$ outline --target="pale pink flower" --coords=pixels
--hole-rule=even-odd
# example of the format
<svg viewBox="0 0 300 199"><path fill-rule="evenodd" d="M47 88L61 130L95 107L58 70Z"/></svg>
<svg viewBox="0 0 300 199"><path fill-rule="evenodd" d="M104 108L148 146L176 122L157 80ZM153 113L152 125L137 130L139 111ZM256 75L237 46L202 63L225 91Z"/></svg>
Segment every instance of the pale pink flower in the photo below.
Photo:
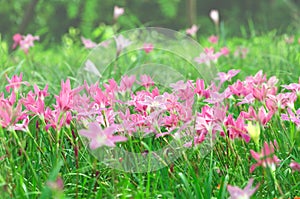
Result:
<svg viewBox="0 0 300 199"><path fill-rule="evenodd" d="M141 75L140 78L141 82L138 82L139 84L147 88L149 88L149 87L154 85L155 84L151 77L147 75Z"/></svg>
<svg viewBox="0 0 300 199"><path fill-rule="evenodd" d="M295 123L298 128L300 127L300 108L296 111L296 115L289 107L287 110L288 114L281 114L281 119L285 121L290 121L294 123Z"/></svg>
<svg viewBox="0 0 300 199"><path fill-rule="evenodd" d="M299 37L298 42L300 45L300 39Z"/></svg>
<svg viewBox="0 0 300 199"><path fill-rule="evenodd" d="M255 99L252 93L249 94L243 98L242 98L240 102L237 103L237 105L248 104L252 104L255 100Z"/></svg>
<svg viewBox="0 0 300 199"><path fill-rule="evenodd" d="M209 42L213 44L219 43L218 42L219 37L214 35L211 35L208 39Z"/></svg>
<svg viewBox="0 0 300 199"><path fill-rule="evenodd" d="M131 45L133 43L128 39L127 39L122 35L117 36L119 37L115 37L117 52L117 54L121 54L119 53L127 47Z"/></svg>
<svg viewBox="0 0 300 199"><path fill-rule="evenodd" d="M244 47L239 46L234 53L235 58L236 57L241 57L239 58L245 59L249 51L249 49Z"/></svg>
<svg viewBox="0 0 300 199"><path fill-rule="evenodd" d="M97 47L97 43L94 42L89 39L82 37L81 36L81 40L85 47L85 48L90 49Z"/></svg>
<svg viewBox="0 0 300 199"><path fill-rule="evenodd" d="M219 79L222 83L226 81L231 81L232 78L237 75L240 71L240 70L231 69L231 71L230 69L227 73L221 72L219 72L218 75L220 77L216 78Z"/></svg>
<svg viewBox="0 0 300 199"><path fill-rule="evenodd" d="M194 59L197 63L202 64L200 63L204 63L209 66L210 66L211 62L217 62L218 58L222 55L220 52L214 53L214 48L212 47L210 48L204 48L204 52L202 53L200 53L199 57L197 57Z"/></svg>
<svg viewBox="0 0 300 199"><path fill-rule="evenodd" d="M89 124L89 128L87 129L85 129L79 130L79 134L89 139L90 140L89 147L90 145L90 149L94 150L102 146L116 147L115 143L118 142L123 142L127 140L127 138L123 136L115 135L114 134L116 130L116 126L110 126L104 129L102 129L98 123L94 122L93 122Z"/></svg>
<svg viewBox="0 0 300 199"><path fill-rule="evenodd" d="M123 75L120 82L119 91L123 92L128 91L132 88L132 87L136 79L137 78L133 75L129 76L125 75L124 77Z"/></svg>
<svg viewBox="0 0 300 199"><path fill-rule="evenodd" d="M253 194L255 193L259 186L258 184L255 188L252 188L253 180L254 179L250 179L247 185L244 189L238 188L240 187L228 185L227 188L227 189L230 194L230 198L228 199L250 199Z"/></svg>
<svg viewBox="0 0 300 199"><path fill-rule="evenodd" d="M149 43L145 43L144 42L143 49L146 53L150 53L154 48L153 44Z"/></svg>
<svg viewBox="0 0 300 199"><path fill-rule="evenodd" d="M294 43L294 39L295 41L294 36L289 36L291 37L285 37L285 39L284 39L287 44L291 44Z"/></svg>
<svg viewBox="0 0 300 199"><path fill-rule="evenodd" d="M113 16L115 20L120 17L120 16L124 14L125 10L124 8L116 6L114 6L114 12Z"/></svg>
<svg viewBox="0 0 300 199"><path fill-rule="evenodd" d="M217 25L219 24L219 14L218 10L214 9L210 11L209 15L213 22Z"/></svg>
<svg viewBox="0 0 300 199"><path fill-rule="evenodd" d="M300 172L300 163L293 161L290 163L290 167L295 171L296 171Z"/></svg>
<svg viewBox="0 0 300 199"><path fill-rule="evenodd" d="M23 38L20 42L20 47L27 55L29 48L34 46L34 42L35 40L39 40L40 39L39 36L32 36L31 34L27 34L29 35L23 36Z"/></svg>
<svg viewBox="0 0 300 199"><path fill-rule="evenodd" d="M266 142L264 142L264 146L260 153L258 153L252 150L250 150L251 155L257 162L250 167L250 173L252 173L255 169L256 167L261 166L265 168L271 168L272 171L275 171L277 165L279 164L281 160L275 155L274 146L278 147L276 140L274 140L273 144L271 141L269 144Z"/></svg>
<svg viewBox="0 0 300 199"><path fill-rule="evenodd" d="M188 35L195 36L199 28L198 26L194 24L193 26L192 24L192 27L188 29L186 29L186 34Z"/></svg>

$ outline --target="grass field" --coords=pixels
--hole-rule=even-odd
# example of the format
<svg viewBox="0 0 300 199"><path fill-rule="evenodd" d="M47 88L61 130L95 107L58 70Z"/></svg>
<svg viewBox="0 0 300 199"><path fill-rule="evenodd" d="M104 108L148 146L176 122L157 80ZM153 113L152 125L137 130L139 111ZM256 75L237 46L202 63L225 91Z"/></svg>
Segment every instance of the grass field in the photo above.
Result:
<svg viewBox="0 0 300 199"><path fill-rule="evenodd" d="M37 41L27 54L20 49L10 52L8 44L2 40L0 47L1 88L0 117L0 182L1 198L228 198L231 194L231 198L247 198L253 194L252 198L300 198L300 51L299 34L292 43L287 41L288 35L278 35L275 31L259 36L252 35L247 38L230 38L220 37L218 43L210 43L205 35L197 38L203 48L214 47L216 52L226 45L230 52L209 65L202 64L203 70L212 70L214 78L218 77L218 71L226 73L232 69L240 70L238 74L223 76L212 85L210 81L205 81L205 89L195 83L207 78L194 72L191 63L169 52L155 48L148 53L142 49L119 56L110 66L110 70L100 80L99 85L87 86L78 80L80 70L92 50L83 47L79 38L67 38L59 45L45 47ZM150 165L140 165L133 156L130 166L136 168L135 173L109 167L104 163L118 159L122 168L123 157L112 157L113 153L103 153L112 147L101 147L91 153L88 139L84 136L83 129L88 129L93 117L100 129L115 127L114 131L123 141L117 142L115 148L146 155L169 145L176 137L176 131L185 126L182 132L188 134L187 140L182 138L177 158L156 165L162 167L156 170ZM156 56L156 62L176 68L183 76L185 81L172 86L152 85L150 80L138 81L122 90L119 82L130 67L144 63L150 64ZM90 118L78 119L80 112L79 107L88 108L92 111L94 106L101 107ZM205 140L215 142L211 149L203 153L202 149ZM166 102L164 92L171 93L170 101L177 105L172 108L161 108L171 106L170 102ZM250 179L254 180L252 188L248 187L243 191L231 186L236 186L242 189L247 185ZM88 102L84 101L84 94L77 92L75 88L82 89L89 98ZM159 107L163 112L160 119L154 115ZM191 112L196 113L194 120L183 114ZM108 145L112 142L102 142L95 146ZM154 132L154 136L148 135L147 131ZM169 158L173 155L162 153ZM43 90L47 84L49 90ZM22 72L22 79L17 79ZM107 81L114 78L116 82ZM67 79L72 83L70 88Z"/></svg>

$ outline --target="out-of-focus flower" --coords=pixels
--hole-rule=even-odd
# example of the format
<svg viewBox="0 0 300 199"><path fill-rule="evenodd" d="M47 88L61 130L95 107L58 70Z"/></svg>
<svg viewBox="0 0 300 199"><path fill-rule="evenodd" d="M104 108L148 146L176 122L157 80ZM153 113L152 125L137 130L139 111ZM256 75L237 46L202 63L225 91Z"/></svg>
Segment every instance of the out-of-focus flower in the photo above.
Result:
<svg viewBox="0 0 300 199"><path fill-rule="evenodd" d="M259 146L260 129L260 126L258 122L254 123L254 124L251 122L249 122L246 128L248 132L248 133L253 140L256 145Z"/></svg>
<svg viewBox="0 0 300 199"><path fill-rule="evenodd" d="M186 29L186 34L188 35L195 36L199 28L198 26L194 24L193 26L192 24L192 27L188 29Z"/></svg>
<svg viewBox="0 0 300 199"><path fill-rule="evenodd" d="M21 34L17 33L13 36L14 45L13 43L12 49L15 49L19 44L20 46L20 43L23 37Z"/></svg>
<svg viewBox="0 0 300 199"><path fill-rule="evenodd" d="M209 37L208 40L210 43L214 44L218 43L218 41L219 37L214 35L213 35Z"/></svg>
<svg viewBox="0 0 300 199"><path fill-rule="evenodd" d="M114 135L114 134L116 130L116 126L110 126L104 129L102 129L98 123L94 122L93 122L89 124L89 128L87 129L85 129L79 130L79 134L90 139L90 143L89 145L92 150L96 149L102 146L104 146L115 147L115 143L118 142L122 142L127 140L127 138L123 136Z"/></svg>
<svg viewBox="0 0 300 199"><path fill-rule="evenodd" d="M211 65L211 62L217 62L218 59L222 54L219 52L214 53L214 48L212 47L210 48L205 48L203 53L200 53L199 57L196 57L194 60L198 63L204 63L209 66Z"/></svg>
<svg viewBox="0 0 300 199"><path fill-rule="evenodd" d="M230 52L230 50L226 47L224 47L220 49L221 54L225 56L228 56Z"/></svg>
<svg viewBox="0 0 300 199"><path fill-rule="evenodd" d="M230 194L230 198L228 199L250 199L251 196L255 193L259 186L258 184L255 188L252 188L253 180L254 179L250 179L247 185L244 189L238 188L240 187L228 185L227 188L227 189Z"/></svg>
<svg viewBox="0 0 300 199"><path fill-rule="evenodd" d="M218 75L220 77L216 78L219 79L222 83L226 81L229 81L241 71L239 70L232 69L230 70L226 73L222 72L219 72Z"/></svg>
<svg viewBox="0 0 300 199"><path fill-rule="evenodd" d="M114 12L113 16L115 20L120 17L120 16L124 14L125 10L124 8L116 6L114 6Z"/></svg>
<svg viewBox="0 0 300 199"><path fill-rule="evenodd" d="M296 171L300 172L300 163L293 161L290 163L290 167L295 171Z"/></svg>
<svg viewBox="0 0 300 199"><path fill-rule="evenodd" d="M120 54L121 51L132 44L132 42L128 39L126 39L123 35L119 35L119 36L115 38L117 50L117 54Z"/></svg>
<svg viewBox="0 0 300 199"><path fill-rule="evenodd" d="M94 42L89 39L82 37L81 36L81 40L85 47L85 48L90 49L95 48L97 45L98 44Z"/></svg>
<svg viewBox="0 0 300 199"><path fill-rule="evenodd" d="M22 50L27 54L29 49L29 48L34 46L34 42L35 40L39 40L40 39L39 36L34 36L30 34L29 34L25 36L22 35L18 33L13 36L14 43L12 47L14 49L19 45Z"/></svg>
<svg viewBox="0 0 300 199"><path fill-rule="evenodd" d="M52 190L58 190L56 191L61 190L59 191L63 190L64 186L63 180L59 175L56 180L57 181L48 181L47 184Z"/></svg>
<svg viewBox="0 0 300 199"><path fill-rule="evenodd" d="M239 46L234 53L235 58L236 57L241 57L239 58L245 59L249 51L249 49L244 47Z"/></svg>
<svg viewBox="0 0 300 199"><path fill-rule="evenodd" d="M274 146L278 147L276 140L274 140L274 145L271 141L269 144L266 142L264 142L264 146L260 153L258 153L252 150L250 150L251 155L257 162L250 167L250 173L252 173L255 169L256 167L261 166L265 168L269 168L273 171L271 172L275 171L276 167L280 162L281 160L275 155Z"/></svg>
<svg viewBox="0 0 300 199"><path fill-rule="evenodd" d="M149 43L145 43L144 42L143 49L146 53L150 53L154 48L153 44Z"/></svg>
<svg viewBox="0 0 300 199"><path fill-rule="evenodd" d="M219 14L218 10L214 9L210 11L209 15L210 17L217 26L219 23Z"/></svg>
<svg viewBox="0 0 300 199"><path fill-rule="evenodd" d="M291 37L285 37L285 39L284 39L287 44L291 44L294 43L295 39L294 40L294 36L289 36Z"/></svg>
<svg viewBox="0 0 300 199"><path fill-rule="evenodd" d="M34 42L35 40L39 40L39 36L34 36L30 34L27 35L22 37L24 38L20 41L20 47L27 55L29 48L34 46Z"/></svg>

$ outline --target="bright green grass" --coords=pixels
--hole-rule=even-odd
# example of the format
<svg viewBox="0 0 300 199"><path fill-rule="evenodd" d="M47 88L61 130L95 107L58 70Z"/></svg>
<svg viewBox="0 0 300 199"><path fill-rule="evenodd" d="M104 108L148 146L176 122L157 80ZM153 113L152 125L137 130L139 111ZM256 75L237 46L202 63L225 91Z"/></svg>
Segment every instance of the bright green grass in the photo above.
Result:
<svg viewBox="0 0 300 199"><path fill-rule="evenodd" d="M300 159L299 142L299 133L292 124L281 122L279 116L275 116L261 135L260 143L276 139L279 145L278 156L282 161L275 173L280 189L275 183L269 172L265 172L262 168L257 168L253 174L249 174L249 166L255 162L251 157L249 151L256 148L252 140L249 144L239 140L232 141L224 138L219 139L211 152L202 157L197 148L186 150L174 164L154 172L132 174L110 169L106 167L93 156L89 152L80 139L74 126L62 129L57 138L57 132L36 131L34 120L30 125L31 134L20 132L9 132L0 128L0 157L6 156L0 162L0 188L1 198L47 198L56 196L60 198L228 198L227 184L244 187L251 177L261 184L257 194L257 198L293 197L300 194L300 173L292 174L288 165L292 159ZM87 55L88 51L77 46L58 46L48 49L44 49L38 45L30 50L29 56L25 56L23 52L19 51L8 54L7 47L3 41L0 49L1 89L6 84L4 74L16 74L23 73L23 80L35 83L42 87L47 83L51 93L59 94L60 86L60 81L69 78L75 84L77 75L76 71L81 66ZM221 58L216 66L221 71L226 71L232 68L242 70L237 78L243 80L246 76L255 74L260 68L269 76L276 75L280 80L279 85L297 81L300 74L300 44L286 44L282 37L275 36L275 32L270 32L268 35L246 39L234 38L222 41L233 52L237 46L243 46L249 48L249 53L245 59L237 59L232 56L228 58ZM57 176L62 176L64 183L64 189L63 193L51 191L46 185L47 181L55 180ZM75 156L74 148L78 148L78 157ZM203 46L209 46L205 37ZM72 134L72 128L75 132L76 138ZM43 124L39 125L43 130Z"/></svg>

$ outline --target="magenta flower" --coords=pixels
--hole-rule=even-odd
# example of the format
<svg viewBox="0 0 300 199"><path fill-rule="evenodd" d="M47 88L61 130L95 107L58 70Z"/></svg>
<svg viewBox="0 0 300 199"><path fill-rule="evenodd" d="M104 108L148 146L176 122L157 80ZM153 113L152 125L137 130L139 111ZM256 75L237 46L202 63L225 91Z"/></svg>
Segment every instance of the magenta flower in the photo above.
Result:
<svg viewBox="0 0 300 199"><path fill-rule="evenodd" d="M211 35L208 39L209 42L213 44L219 43L218 42L219 37L214 35Z"/></svg>
<svg viewBox="0 0 300 199"><path fill-rule="evenodd" d="M291 170L292 168L295 172L296 171L300 172L300 163L293 161L290 163Z"/></svg>
<svg viewBox="0 0 300 199"><path fill-rule="evenodd" d="M21 34L18 33L14 35L13 38L14 43L12 47L12 49L15 49L19 44L20 46L20 43L23 37Z"/></svg>
<svg viewBox="0 0 300 199"><path fill-rule="evenodd" d="M143 49L147 54L151 52L154 48L153 44L149 43L144 43L143 48Z"/></svg>
<svg viewBox="0 0 300 199"><path fill-rule="evenodd" d="M114 6L114 12L113 16L115 20L120 17L120 16L124 14L125 10L124 8L116 6Z"/></svg>
<svg viewBox="0 0 300 199"><path fill-rule="evenodd" d="M136 77L134 75L130 76L125 75L124 77L123 75L120 82L119 91L123 92L128 91L132 88L132 87L136 79Z"/></svg>
<svg viewBox="0 0 300 199"><path fill-rule="evenodd" d="M123 142L127 140L127 138L123 136L114 135L116 128L116 126L111 126L104 129L101 128L98 123L94 122L93 122L89 124L89 128L87 129L85 129L79 130L79 134L89 139L90 141L90 145L89 143L90 149L94 150L102 146L106 146L113 147L117 146L114 144L117 142Z"/></svg>
<svg viewBox="0 0 300 199"><path fill-rule="evenodd" d="M221 54L225 56L228 56L230 54L230 50L226 47L224 47L220 49Z"/></svg>
<svg viewBox="0 0 300 199"><path fill-rule="evenodd" d="M254 120L259 122L264 126L271 120L274 114L274 112L272 111L270 111L267 113L264 107L260 107L258 113L256 113L256 112L252 106L250 106L248 110L248 112L243 111L239 114L243 117L248 120Z"/></svg>
<svg viewBox="0 0 300 199"><path fill-rule="evenodd" d="M228 199L250 199L251 196L255 193L259 186L258 184L255 188L252 188L253 180L254 179L250 179L247 185L244 189L240 189L239 187L229 185L228 184L227 189L230 194L230 198Z"/></svg>
<svg viewBox="0 0 300 199"><path fill-rule="evenodd" d="M85 48L90 49L97 47L97 43L94 42L89 39L82 37L81 36L81 40L85 47Z"/></svg>
<svg viewBox="0 0 300 199"><path fill-rule="evenodd" d="M276 167L280 162L281 161L275 154L274 150L274 146L278 147L276 140L274 140L274 145L271 141L269 144L266 142L264 142L264 146L261 152L259 153L256 152L252 150L250 150L251 156L258 162L250 167L250 173L252 173L255 169L256 167L261 166L265 168L269 167L273 171L275 171Z"/></svg>
<svg viewBox="0 0 300 199"><path fill-rule="evenodd" d="M188 35L195 36L198 30L199 29L197 25L193 24L195 25L192 25L192 27L186 30L186 34Z"/></svg>

